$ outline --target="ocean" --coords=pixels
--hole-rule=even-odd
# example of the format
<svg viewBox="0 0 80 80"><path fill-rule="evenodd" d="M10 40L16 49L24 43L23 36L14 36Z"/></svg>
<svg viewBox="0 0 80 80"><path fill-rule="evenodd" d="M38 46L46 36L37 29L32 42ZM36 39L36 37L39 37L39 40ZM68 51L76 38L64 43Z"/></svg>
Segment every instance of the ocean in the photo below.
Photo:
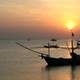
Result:
<svg viewBox="0 0 80 80"><path fill-rule="evenodd" d="M42 46L47 44L48 42L48 40L30 40L32 41L22 40L0 40L0 80L80 80L80 66L78 66L74 69L70 66L56 67L48 68L46 62L42 59L41 58L38 54L27 50L16 44L16 41L20 42L21 43L26 46L30 47L35 50L41 52L43 52L47 54L47 49L43 48L38 48L40 47L42 47ZM58 49L51 49L51 56L58 57L70 57L69 52L68 50ZM61 40L57 42L59 43L58 44L62 46L62 45L65 46L66 42L66 41ZM80 54L80 51L78 50L75 51L79 54ZM39 47L37 48L35 47Z"/></svg>

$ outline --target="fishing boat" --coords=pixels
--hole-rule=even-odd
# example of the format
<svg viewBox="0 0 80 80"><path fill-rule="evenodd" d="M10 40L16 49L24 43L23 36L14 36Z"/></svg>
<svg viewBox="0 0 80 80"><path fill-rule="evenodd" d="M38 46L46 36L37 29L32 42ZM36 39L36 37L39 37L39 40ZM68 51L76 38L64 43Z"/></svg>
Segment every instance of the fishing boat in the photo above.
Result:
<svg viewBox="0 0 80 80"><path fill-rule="evenodd" d="M55 58L48 55L49 56L42 55L42 58L45 59L46 63L47 61L48 66L65 66L69 65L73 66L80 65L80 55L78 55L75 53L71 53L72 55L71 56L73 57L69 58L65 58L59 57L61 58Z"/></svg>
<svg viewBox="0 0 80 80"><path fill-rule="evenodd" d="M51 46L44 45L44 48L59 48L59 46L57 45L49 45Z"/></svg>
<svg viewBox="0 0 80 80"><path fill-rule="evenodd" d="M38 53L42 59L44 59L48 65L49 66L65 66L69 65L73 66L80 65L80 55L77 55L74 51L76 50L74 49L79 49L79 42L77 42L78 46L76 47L74 47L74 39L73 41L74 37L74 33L72 31L71 33L72 38L71 41L71 48L62 48L65 49L70 49L71 50L70 54L71 58L66 58L58 57L60 58L51 57L50 54L50 48L61 48L63 47L55 46L50 46L49 42L48 45L49 46L44 46L44 48L48 48L48 54L43 53L39 52L36 51L21 44L22 43L17 42L15 43L22 47L28 50Z"/></svg>
<svg viewBox="0 0 80 80"><path fill-rule="evenodd" d="M80 44L80 41L77 41L77 47L74 47L74 40L73 42L74 37L74 33L72 31L71 34L72 37L71 42L71 48L67 48L70 49L71 49L71 50L70 54L71 58L65 58L59 57L61 58L55 58L50 56L50 50L48 46L48 56L42 55L42 56L45 60L49 66L60 66L69 65L73 66L80 65L80 55L77 55L74 51L75 49L79 49L80 47L79 48ZM61 48L59 46L57 47L52 46L54 47L52 48ZM64 49L66 49L65 47ZM48 45L49 47L49 44Z"/></svg>
<svg viewBox="0 0 80 80"><path fill-rule="evenodd" d="M49 43L48 41L48 45L44 45L44 48L58 48L60 47L56 44L55 43L57 40L54 38L53 38L49 41L51 41L55 44L49 44Z"/></svg>

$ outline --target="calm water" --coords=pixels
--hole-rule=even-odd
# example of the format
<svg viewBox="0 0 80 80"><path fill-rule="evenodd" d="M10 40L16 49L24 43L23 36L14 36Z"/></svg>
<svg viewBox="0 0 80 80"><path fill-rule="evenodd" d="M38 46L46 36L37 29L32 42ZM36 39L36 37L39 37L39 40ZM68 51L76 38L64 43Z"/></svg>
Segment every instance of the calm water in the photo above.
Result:
<svg viewBox="0 0 80 80"><path fill-rule="evenodd" d="M27 50L26 50L19 46L14 43L17 41L4 40L0 40L0 80L80 80L80 66L78 66L74 69L71 68L71 66L63 67L50 68L46 67L46 65L45 61L41 59L38 55L39 54L33 53L35 52L31 52ZM62 50L58 49L59 50L53 49L51 49L51 54L51 56L58 57L70 57L69 54L70 53L66 50ZM38 41L39 40L35 41L36 40L28 42L23 40L18 40L21 42L25 45L28 45L30 47L36 46L34 47L40 46L40 47L45 43L46 45L47 41L44 42L44 40ZM34 48L35 50L43 52L47 52L47 49L38 49L40 48L36 49ZM59 45L63 45L62 44L64 45L65 47L64 42L60 42L63 43L61 44L58 41ZM78 52L80 55L80 51L75 51ZM54 54L52 54L53 53L54 51Z"/></svg>

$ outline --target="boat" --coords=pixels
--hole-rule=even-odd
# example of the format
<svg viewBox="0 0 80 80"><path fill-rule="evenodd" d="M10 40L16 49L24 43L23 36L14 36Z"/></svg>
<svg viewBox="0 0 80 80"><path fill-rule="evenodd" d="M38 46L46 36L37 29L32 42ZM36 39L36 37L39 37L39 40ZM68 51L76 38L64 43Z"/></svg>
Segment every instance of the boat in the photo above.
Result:
<svg viewBox="0 0 80 80"><path fill-rule="evenodd" d="M48 41L48 45L45 45L42 47L47 48L58 48L60 47L56 44L55 43L57 40L55 38L51 38L53 39L49 40L53 42L53 44L50 44Z"/></svg>
<svg viewBox="0 0 80 80"><path fill-rule="evenodd" d="M77 53L72 53L71 52L72 56L71 58L61 58L63 57L57 58L51 57L48 55L49 56L43 55L42 54L42 58L47 62L48 66L65 66L69 65L73 66L80 65L80 55L75 54Z"/></svg>
<svg viewBox="0 0 80 80"><path fill-rule="evenodd" d="M48 48L48 54L43 53L39 52L38 52L27 47L26 47L20 43L18 42L15 43L22 47L31 51L35 52L39 54L41 58L45 60L48 66L65 66L69 65L73 66L80 65L80 55L77 55L74 51L75 49L79 49L79 47L74 47L74 43L73 38L74 38L74 34L75 33L71 32L72 39L71 40L71 48L66 47L68 48L63 48L66 49L71 49L71 50L70 54L71 58L66 58L58 57L60 58L51 57L50 54L50 48L61 48L63 47L55 46L50 46L48 42L48 46L43 46L46 48Z"/></svg>
<svg viewBox="0 0 80 80"><path fill-rule="evenodd" d="M59 46L57 45L49 45L51 46L44 45L44 48L59 48Z"/></svg>

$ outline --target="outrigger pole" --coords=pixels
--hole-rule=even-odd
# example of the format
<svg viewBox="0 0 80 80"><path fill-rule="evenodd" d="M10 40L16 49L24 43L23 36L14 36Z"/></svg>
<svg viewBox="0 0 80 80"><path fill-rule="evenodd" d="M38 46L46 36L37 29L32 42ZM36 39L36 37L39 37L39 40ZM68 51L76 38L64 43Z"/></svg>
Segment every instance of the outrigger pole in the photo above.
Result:
<svg viewBox="0 0 80 80"><path fill-rule="evenodd" d="M24 48L25 49L29 50L36 53L41 55L42 58L44 56L42 55L49 56L47 54L36 51L29 48L25 46L18 42L16 42L16 44Z"/></svg>

